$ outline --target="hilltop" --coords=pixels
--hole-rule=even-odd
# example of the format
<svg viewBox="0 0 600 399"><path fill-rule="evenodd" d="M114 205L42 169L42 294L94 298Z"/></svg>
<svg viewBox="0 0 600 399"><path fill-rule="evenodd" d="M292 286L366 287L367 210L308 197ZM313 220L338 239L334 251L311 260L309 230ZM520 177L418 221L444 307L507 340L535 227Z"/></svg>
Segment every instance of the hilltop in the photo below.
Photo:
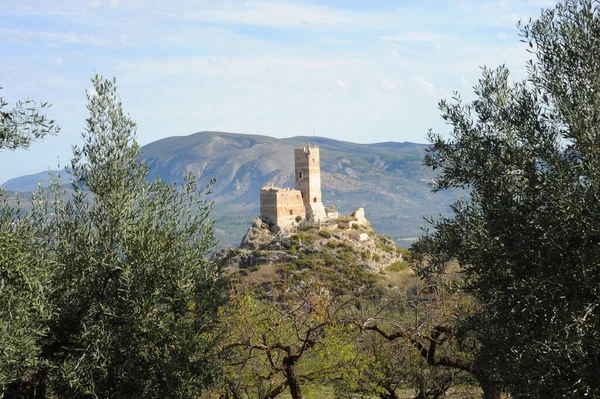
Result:
<svg viewBox="0 0 600 399"><path fill-rule="evenodd" d="M407 252L396 245L390 237L378 235L368 223L359 225L354 224L349 228L342 228L336 223L319 228L313 225L304 227L292 233L283 235L271 232L266 224L257 218L252 223L239 248L231 249L225 249L215 254L215 258L223 264L224 268L232 270L249 269L265 264L282 262L287 263L297 263L309 255L319 254L312 257L314 262L330 266L339 262L360 265L372 271L380 271L395 263L404 265L403 253Z"/></svg>

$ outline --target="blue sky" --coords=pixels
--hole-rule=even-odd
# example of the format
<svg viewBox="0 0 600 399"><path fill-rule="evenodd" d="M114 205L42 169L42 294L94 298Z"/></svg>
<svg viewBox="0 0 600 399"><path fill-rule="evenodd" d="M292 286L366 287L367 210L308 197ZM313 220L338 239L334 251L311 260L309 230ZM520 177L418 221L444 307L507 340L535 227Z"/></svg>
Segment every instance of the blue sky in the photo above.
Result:
<svg viewBox="0 0 600 399"><path fill-rule="evenodd" d="M468 99L483 66L509 65L515 79L523 78L528 54L518 35L516 21L539 17L540 9L554 4L545 0L498 1L420 0L330 0L326 1L240 0L30 0L24 1L0 0L0 86L5 87L0 93L10 103L25 97L52 102L53 106L48 113L63 127L60 135L35 144L28 151L0 152L0 183L10 178L68 164L72 144L77 144L86 117L85 93L95 72L116 78L125 109L138 124L138 142L145 144L167 136L187 135L204 129L285 137L313 134L343 140L365 143L388 141L424 142L428 128L447 133L448 129L439 118L438 100L450 97L455 89Z"/></svg>

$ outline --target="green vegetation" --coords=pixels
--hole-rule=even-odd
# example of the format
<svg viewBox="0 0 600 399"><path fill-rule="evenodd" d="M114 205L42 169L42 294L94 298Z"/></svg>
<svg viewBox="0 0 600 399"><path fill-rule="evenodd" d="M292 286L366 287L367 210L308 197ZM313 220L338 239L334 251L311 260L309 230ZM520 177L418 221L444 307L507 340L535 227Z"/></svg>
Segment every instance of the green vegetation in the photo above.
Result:
<svg viewBox="0 0 600 399"><path fill-rule="evenodd" d="M410 250L397 246L396 247L396 252L402 256L404 260L409 261L412 259L412 255Z"/></svg>
<svg viewBox="0 0 600 399"><path fill-rule="evenodd" d="M303 245L313 245L318 239L319 235L316 233L314 229L303 231L293 235L290 238L290 240L295 241L298 245L302 244Z"/></svg>
<svg viewBox="0 0 600 399"><path fill-rule="evenodd" d="M337 248L338 243L335 241L329 241L326 243L326 247L329 248L334 249L332 248Z"/></svg>
<svg viewBox="0 0 600 399"><path fill-rule="evenodd" d="M107 397L133 398L146 397L176 398L197 397L198 391L209 385L219 370L214 348L219 336L215 331L218 307L222 305L225 291L216 266L204 257L213 244L212 225L208 218L211 207L199 193L192 178L179 190L160 181L146 182L147 167L138 161L139 148L135 140L135 125L122 110L114 82L97 77L93 81L95 94L87 96L89 113L81 147L74 147L74 155L68 170L73 183L68 195L55 187L49 191L41 191L34 197L32 212L23 216L6 206L2 208L0 222L0 266L2 270L0 316L0 394L4 397L62 397L66 398ZM5 145L28 146L32 139L43 136L44 132L22 130Z"/></svg>
<svg viewBox="0 0 600 399"><path fill-rule="evenodd" d="M384 237L379 237L378 239L377 246L379 249L385 252L393 253L397 252L398 247L394 245L390 245L385 239Z"/></svg>
<svg viewBox="0 0 600 399"><path fill-rule="evenodd" d="M231 332L229 342L232 351L226 353L228 366L221 382L207 397L214 398L227 396L240 398L271 397L276 394L282 397L348 397L352 398L399 397L413 397L418 391L424 395L442 395L452 388L462 387L464 392L477 392L474 381L468 373L436 368L428 364L413 346L402 341L382 343L377 335L363 332L372 326L368 320L393 319L410 327L429 325L456 306L459 297L446 290L439 289L434 293L423 287L412 273L397 273L407 269L407 262L397 262L391 266L391 274L379 275L366 269L361 262L372 255L367 251L359 252L351 243L336 239L330 241L318 251L296 250L298 259L290 263L268 264L259 270L231 276L236 297L226 313ZM454 342L444 346L444 351L459 351ZM288 364L293 359L294 368L289 369ZM396 283L389 277L395 273ZM376 319L368 318L373 314L378 315Z"/></svg>
<svg viewBox="0 0 600 399"><path fill-rule="evenodd" d="M226 354L229 365L226 369L222 382L208 397L220 397L227 395L240 398L273 397L287 391L293 398L312 397L318 393L327 392L333 394L332 382L340 378L352 387L357 375L370 364L367 354L354 349L356 328L344 321L351 313L357 299L368 293L377 293L380 289L374 275L355 265L337 261L334 250L299 255L295 269L287 264L270 265L271 274L265 275L263 280L252 279L251 274L239 281L233 280L237 290L225 315L225 322L232 333L227 340L230 350ZM248 357L249 350L254 356Z"/></svg>
<svg viewBox="0 0 600 399"><path fill-rule="evenodd" d="M471 197L453 205L454 217L432 222L432 230L413 247L420 257L419 275L432 279L453 265L449 261L454 258L463 269L462 289L477 300L477 311L465 316L457 327L475 336L479 346L470 363L488 398L498 398L503 388L514 398L600 398L599 326L600 314L600 234L597 221L600 216L600 149L598 142L600 131L600 54L597 50L600 42L600 9L596 1L564 0L552 9L544 11L539 19L521 27L521 33L534 58L528 65L526 80L512 83L507 68L485 69L475 91L477 99L467 104L457 96L452 102L441 101L442 116L452 127L452 136L447 139L431 132L429 137L433 144L426 159L427 165L440 171L438 189L470 186Z"/></svg>
<svg viewBox="0 0 600 399"><path fill-rule="evenodd" d="M409 263L405 261L395 261L397 262L393 262L387 269L393 272L398 272L406 270L409 266Z"/></svg>
<svg viewBox="0 0 600 399"><path fill-rule="evenodd" d="M320 230L319 232L319 236L328 239L332 237L332 236L331 232L327 230Z"/></svg>
<svg viewBox="0 0 600 399"><path fill-rule="evenodd" d="M20 207L20 201L11 199L5 191L0 190L0 349L0 397L6 391L8 386L15 384L24 376L34 376L43 367L45 362L40 356L43 345L42 338L46 336L49 322L53 315L53 308L46 300L52 292L51 281L51 272L57 266L51 257L47 243L38 238L38 228L46 222L46 213L42 207L38 207L32 212L27 212ZM11 109L6 109L8 103L0 96L0 150L12 150L28 148L34 141L59 132L59 128L41 112L48 104L38 104L30 100L20 101Z"/></svg>
<svg viewBox="0 0 600 399"><path fill-rule="evenodd" d="M39 103L33 100L29 99L18 101L12 109L5 109L9 104L0 95L0 150L6 150L26 149L35 141L43 138L48 135L55 135L59 133L60 128L54 121L41 112L50 107L50 104L45 102Z"/></svg>

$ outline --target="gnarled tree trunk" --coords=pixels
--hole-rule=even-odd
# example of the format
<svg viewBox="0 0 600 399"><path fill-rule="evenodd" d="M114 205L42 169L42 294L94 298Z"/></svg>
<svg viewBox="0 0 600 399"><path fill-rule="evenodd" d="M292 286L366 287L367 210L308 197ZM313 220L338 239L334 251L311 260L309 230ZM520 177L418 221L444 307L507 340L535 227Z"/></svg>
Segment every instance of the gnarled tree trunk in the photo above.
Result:
<svg viewBox="0 0 600 399"><path fill-rule="evenodd" d="M477 380L483 391L482 399L501 399L502 391L499 382L495 381L486 375L482 375L478 373L474 373Z"/></svg>
<svg viewBox="0 0 600 399"><path fill-rule="evenodd" d="M295 365L298 360L298 357L293 355L285 358L283 362L285 366L285 370L287 381L290 391L290 393L293 399L303 399L300 382L299 378L296 372Z"/></svg>

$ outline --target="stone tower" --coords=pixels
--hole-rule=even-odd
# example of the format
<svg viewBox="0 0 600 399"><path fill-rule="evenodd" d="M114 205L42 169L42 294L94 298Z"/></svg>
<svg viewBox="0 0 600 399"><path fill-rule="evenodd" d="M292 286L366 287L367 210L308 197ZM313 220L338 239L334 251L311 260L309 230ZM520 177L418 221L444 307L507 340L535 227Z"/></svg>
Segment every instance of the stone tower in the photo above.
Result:
<svg viewBox="0 0 600 399"><path fill-rule="evenodd" d="M295 150L295 188L301 192L306 212L306 216L307 220L315 222L326 219L326 213L321 198L320 158L319 147L316 145L309 145L308 143L303 147Z"/></svg>

